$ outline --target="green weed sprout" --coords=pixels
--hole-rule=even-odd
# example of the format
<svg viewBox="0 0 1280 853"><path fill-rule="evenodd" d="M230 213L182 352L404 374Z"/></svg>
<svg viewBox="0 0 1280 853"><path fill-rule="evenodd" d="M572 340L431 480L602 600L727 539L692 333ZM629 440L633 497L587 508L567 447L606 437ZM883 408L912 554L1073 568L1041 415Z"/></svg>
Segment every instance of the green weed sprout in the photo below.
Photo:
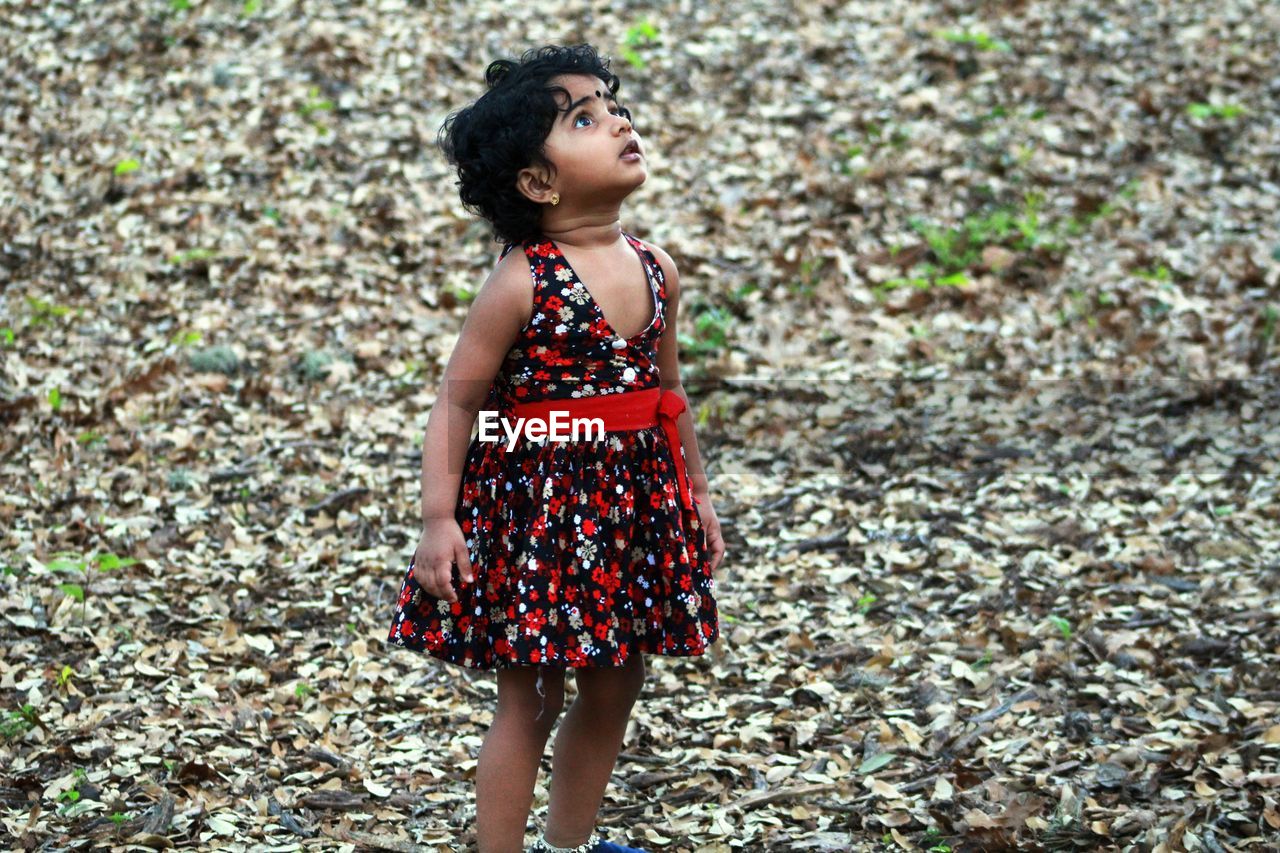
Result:
<svg viewBox="0 0 1280 853"><path fill-rule="evenodd" d="M36 725L36 718L35 707L28 703L24 703L17 711L8 711L0 721L0 736L6 740L13 740L19 738Z"/></svg>
<svg viewBox="0 0 1280 853"><path fill-rule="evenodd" d="M1066 619L1056 615L1052 615L1047 618L1061 633L1065 642L1070 643L1072 636L1072 628L1070 622Z"/></svg>
<svg viewBox="0 0 1280 853"><path fill-rule="evenodd" d="M643 70L648 63L635 48L657 39L658 31L649 19L645 20L629 27L624 35L623 44L618 53L634 68Z"/></svg>
<svg viewBox="0 0 1280 853"><path fill-rule="evenodd" d="M84 576L84 585L69 583L58 584L59 589L82 604L80 623L82 626L87 606L86 593L90 578L89 567L93 566L99 572L115 571L138 562L135 558L123 558L111 553L104 553L91 556L87 559L80 558L73 552L59 552L47 566L50 572L82 572Z"/></svg>

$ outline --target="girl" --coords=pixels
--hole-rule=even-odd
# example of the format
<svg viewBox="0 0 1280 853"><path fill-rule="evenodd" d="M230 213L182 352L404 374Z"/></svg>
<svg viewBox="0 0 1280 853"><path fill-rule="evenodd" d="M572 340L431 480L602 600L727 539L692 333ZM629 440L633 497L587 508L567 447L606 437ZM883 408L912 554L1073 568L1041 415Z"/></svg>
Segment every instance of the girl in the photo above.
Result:
<svg viewBox="0 0 1280 853"><path fill-rule="evenodd" d="M456 665L497 670L498 706L479 756L476 777L477 840L481 853L519 853L546 740L563 706L565 670L574 669L577 695L555 739L547 825L534 851L633 852L595 834L597 814L645 674L644 654L700 656L719 635L713 575L725 552L679 375L676 334L679 276L670 255L620 229L620 204L646 180L645 148L615 96L621 81L589 45L528 50L519 61L497 60L486 69L487 93L442 125L440 145L457 171L463 204L490 222L505 248L470 308L427 423L423 462L423 534L402 584L388 640ZM556 422L584 418L598 419L605 432L569 442L520 428ZM484 429L470 438L478 414L504 425L490 441Z"/></svg>

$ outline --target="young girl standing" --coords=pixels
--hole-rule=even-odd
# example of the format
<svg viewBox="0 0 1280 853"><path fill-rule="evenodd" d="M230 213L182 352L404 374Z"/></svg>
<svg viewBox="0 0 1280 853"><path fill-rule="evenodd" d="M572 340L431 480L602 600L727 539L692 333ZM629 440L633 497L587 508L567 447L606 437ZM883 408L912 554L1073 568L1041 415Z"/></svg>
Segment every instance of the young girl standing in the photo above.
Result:
<svg viewBox="0 0 1280 853"><path fill-rule="evenodd" d="M725 552L679 375L676 334L679 276L668 253L620 229L620 204L646 180L645 148L615 96L621 81L589 45L528 50L518 61L496 60L486 70L487 93L444 123L440 145L457 171L463 205L489 221L505 248L469 310L426 426L423 467L423 533L402 585L387 641L465 667L497 670L498 704L476 766L477 838L480 853L521 852L538 769L551 728L563 707L565 670L574 669L577 693L554 742L548 823L533 850L619 853L635 849L603 841L595 831L597 814L645 675L644 654L700 656L719 636L713 574ZM566 442L524 427L557 423L567 426L578 418L598 418L605 432ZM502 424L494 441L470 433L480 414Z"/></svg>

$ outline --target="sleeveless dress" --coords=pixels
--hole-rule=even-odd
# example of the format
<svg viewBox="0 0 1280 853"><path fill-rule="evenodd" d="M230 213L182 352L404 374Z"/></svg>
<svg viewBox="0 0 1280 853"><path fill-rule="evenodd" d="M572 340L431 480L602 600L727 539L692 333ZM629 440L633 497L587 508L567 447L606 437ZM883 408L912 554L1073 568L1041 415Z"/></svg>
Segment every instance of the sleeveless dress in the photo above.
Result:
<svg viewBox="0 0 1280 853"><path fill-rule="evenodd" d="M519 666L620 666L636 652L674 656L699 656L719 637L718 616L706 536L697 512L682 505L670 445L662 428L606 433L604 438L562 442L519 438L511 450L502 428L498 442L472 439L465 458L455 516L463 532L475 579L463 584L456 566L451 570L457 603L436 598L414 580L412 558L401 585L387 642L466 667L483 670ZM553 241L544 237L521 244L533 277L533 313L502 362L483 407L514 423L511 410L518 403L613 394L659 387L657 348L665 324L665 282L660 263L645 244L623 231L645 272L654 305L654 317L643 331L625 341L611 327L596 302ZM507 243L499 261L517 244Z"/></svg>

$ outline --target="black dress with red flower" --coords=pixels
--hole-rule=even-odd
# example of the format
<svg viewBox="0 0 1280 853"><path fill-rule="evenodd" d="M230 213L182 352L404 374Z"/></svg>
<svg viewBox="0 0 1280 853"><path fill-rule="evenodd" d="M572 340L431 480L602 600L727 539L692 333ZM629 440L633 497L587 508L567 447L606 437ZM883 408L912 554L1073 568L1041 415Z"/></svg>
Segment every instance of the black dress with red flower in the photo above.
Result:
<svg viewBox="0 0 1280 853"><path fill-rule="evenodd" d="M452 574L457 603L432 596L413 578L412 560L405 574L387 639L390 644L424 652L444 661L476 669L537 665L576 667L620 665L635 652L676 656L701 655L718 637L718 615L706 536L697 512L682 505L669 443L661 427L607 433L603 440L541 441L521 437L509 451L505 434L499 442L472 440L467 451L456 511L474 573L473 583L462 583L456 566ZM662 269L649 246L624 232L646 274L656 310L648 327L625 341L615 331L554 242L548 238L523 243L534 286L533 315L504 359L483 406L510 420L516 403L605 395L659 387L657 345L665 327L665 285ZM500 261L516 244L505 245Z"/></svg>

